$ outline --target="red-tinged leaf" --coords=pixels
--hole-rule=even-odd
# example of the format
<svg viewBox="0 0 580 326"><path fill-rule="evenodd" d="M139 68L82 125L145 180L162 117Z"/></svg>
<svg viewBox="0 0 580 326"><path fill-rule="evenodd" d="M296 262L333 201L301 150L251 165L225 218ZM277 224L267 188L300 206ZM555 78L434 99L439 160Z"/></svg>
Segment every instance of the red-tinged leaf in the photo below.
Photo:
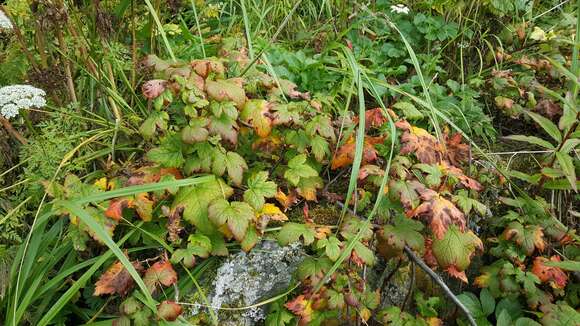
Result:
<svg viewBox="0 0 580 326"><path fill-rule="evenodd" d="M455 265L450 265L446 270L446 271L449 275L458 279L464 282L464 283L468 283L468 279L466 273L463 271L459 271Z"/></svg>
<svg viewBox="0 0 580 326"><path fill-rule="evenodd" d="M369 175L382 176L384 175L384 170L379 167L380 166L369 164L362 166L359 171L358 180L362 180L366 179Z"/></svg>
<svg viewBox="0 0 580 326"><path fill-rule="evenodd" d="M417 189L423 201L423 203L414 210L410 212L410 216L421 216L426 218L429 220L431 229L437 239L442 239L450 225L457 225L462 232L465 229L466 223L464 214L450 201L446 199L438 193L430 189L424 188L426 189Z"/></svg>
<svg viewBox="0 0 580 326"><path fill-rule="evenodd" d="M406 121L397 121L396 126L400 129L404 130L401 140L402 144L400 154L404 155L413 153L421 163L432 164L440 162L442 157L442 151L440 145L435 138L424 129L412 126Z"/></svg>
<svg viewBox="0 0 580 326"><path fill-rule="evenodd" d="M465 232L461 232L457 226L453 225L448 229L443 238L434 240L432 246L433 255L436 259L439 266L450 273L450 275L459 279L467 283L467 276L463 273L470 264L472 256L475 254L476 250L483 251L483 242L471 231Z"/></svg>
<svg viewBox="0 0 580 326"><path fill-rule="evenodd" d="M180 305L172 301L164 300L166 301L161 302L157 307L157 314L158 318L163 320L170 321L175 321L178 317L182 313L183 309Z"/></svg>
<svg viewBox="0 0 580 326"><path fill-rule="evenodd" d="M335 154L331 162L331 166L332 170L347 166L353 163L355 154L356 144L355 139L351 137L343 146L341 146ZM363 164L374 162L378 156L377 150L373 147L377 144L383 143L385 137L375 137L365 136L364 144L363 149L363 156L362 160Z"/></svg>
<svg viewBox="0 0 580 326"><path fill-rule="evenodd" d="M446 174L457 178L464 187L478 191L483 190L483 186L475 180L465 175L462 170L454 166L450 166L447 162L443 162L440 166L441 170Z"/></svg>
<svg viewBox="0 0 580 326"><path fill-rule="evenodd" d="M446 148L446 154L447 158L452 165L459 166L459 164L468 160L469 158L469 145L462 143L462 135L459 133L457 133L452 136L448 138L448 134L445 134Z"/></svg>
<svg viewBox="0 0 580 326"><path fill-rule="evenodd" d="M240 117L244 122L251 124L254 129L258 135L262 138L266 137L270 134L272 127L272 121L270 118L270 109L272 108L272 104L264 100L253 99L246 102L243 107Z"/></svg>
<svg viewBox="0 0 580 326"><path fill-rule="evenodd" d="M145 273L143 280L148 289L152 293L156 290L158 286L171 286L177 282L177 274L168 260L162 260L164 261L159 261L153 264Z"/></svg>
<svg viewBox="0 0 580 326"><path fill-rule="evenodd" d="M161 95L165 90L167 86L167 81L165 80L160 79L156 79L154 80L150 80L146 82L142 85L142 92L144 96L148 99L154 99Z"/></svg>
<svg viewBox="0 0 580 326"><path fill-rule="evenodd" d="M206 79L211 72L219 77L223 76L225 72L225 68L222 62L216 60L206 59L201 60L193 60L190 64L196 74Z"/></svg>
<svg viewBox="0 0 580 326"><path fill-rule="evenodd" d="M120 295L125 296L132 287L134 282L132 277L120 261L118 261L110 266L106 272L100 276L99 280L95 284L95 290L93 294L95 296L99 296L105 294L114 294L116 293ZM132 262L133 266L137 271L141 271L143 269L139 261Z"/></svg>
<svg viewBox="0 0 580 326"><path fill-rule="evenodd" d="M523 249L527 256L531 256L536 249L541 252L544 251L546 244L544 240L544 234L542 228L536 225L531 225L524 227L521 223L514 221L509 224L504 231L503 236L506 240L511 240L515 241L517 245Z"/></svg>
<svg viewBox="0 0 580 326"><path fill-rule="evenodd" d="M312 316L313 312L311 301L307 299L304 295L299 295L299 296L290 301L287 302L284 306L289 310L295 315L300 317L299 325L303 326L307 325L312 320Z"/></svg>
<svg viewBox="0 0 580 326"><path fill-rule="evenodd" d="M535 108L537 112L544 116L548 117L550 119L554 119L562 115L563 110L562 109L558 104L551 100L544 99L540 101L539 101Z"/></svg>
<svg viewBox="0 0 580 326"><path fill-rule="evenodd" d="M379 127L388 121L388 117L384 115L381 108L379 108L381 107L365 111L365 129L367 130L371 128L375 128ZM359 120L358 117L354 117L352 122L358 123Z"/></svg>
<svg viewBox="0 0 580 326"><path fill-rule="evenodd" d="M562 269L558 267L546 266L544 263L548 261L548 259L544 257L536 257L533 263L532 272L534 274L539 278L541 282L545 283L549 282L552 287L556 289L562 289L566 286L568 278L566 273ZM551 256L550 261L556 262L560 262L561 260L559 256Z"/></svg>
<svg viewBox="0 0 580 326"><path fill-rule="evenodd" d="M131 203L128 199L124 198L126 199L114 199L110 201L109 206L106 210L105 212L105 216L112 219L116 221L119 221L122 217L123 208L124 209L130 207Z"/></svg>

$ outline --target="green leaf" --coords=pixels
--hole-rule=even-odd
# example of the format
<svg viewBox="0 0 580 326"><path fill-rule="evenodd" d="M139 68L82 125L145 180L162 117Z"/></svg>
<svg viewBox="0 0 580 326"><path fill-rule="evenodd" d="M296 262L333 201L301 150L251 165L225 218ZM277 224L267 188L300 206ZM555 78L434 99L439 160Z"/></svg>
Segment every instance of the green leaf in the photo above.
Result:
<svg viewBox="0 0 580 326"><path fill-rule="evenodd" d="M275 196L277 190L277 186L275 182L271 181L267 181L268 177L268 171L261 171L249 177L247 182L248 188L244 193L244 201L251 205L255 210L261 210L265 202L265 198L270 198Z"/></svg>
<svg viewBox="0 0 580 326"><path fill-rule="evenodd" d="M481 290L480 296L480 300L483 313L487 316L491 315L494 312L495 308L495 300L490 291L486 288L485 288Z"/></svg>
<svg viewBox="0 0 580 326"><path fill-rule="evenodd" d="M457 192L457 195L452 195L452 201L456 203L461 210L466 214L470 213L473 208L476 212L483 216L486 216L488 210L486 206L480 202L476 200L469 197L468 191L462 189Z"/></svg>
<svg viewBox="0 0 580 326"><path fill-rule="evenodd" d="M140 134L146 139L152 138L155 133L156 129L167 130L167 121L169 120L169 116L167 112L154 110L151 114L143 123L139 129Z"/></svg>
<svg viewBox="0 0 580 326"><path fill-rule="evenodd" d="M318 172L306 163L307 157L305 154L300 154L291 159L288 163L289 169L285 172L284 176L289 182L295 186L297 186L301 178L305 178L318 176Z"/></svg>
<svg viewBox="0 0 580 326"><path fill-rule="evenodd" d="M403 101L399 101L394 104L393 107L402 111L403 115L409 120L418 120L423 118L424 116L412 103Z"/></svg>
<svg viewBox="0 0 580 326"><path fill-rule="evenodd" d="M206 90L209 97L219 102L229 101L233 101L238 107L244 104L246 100L245 92L242 86L234 79L223 80L223 79L214 81L210 80L206 80Z"/></svg>
<svg viewBox="0 0 580 326"><path fill-rule="evenodd" d="M473 293L469 292L464 292L460 294L457 297L465 306L471 313L473 317L477 319L486 317L486 315L483 311L482 307L478 299Z"/></svg>
<svg viewBox="0 0 580 326"><path fill-rule="evenodd" d="M247 231L246 235L240 245L241 245L242 250L246 252L250 251L256 244L259 240L260 238L258 233L254 225L250 224L250 225Z"/></svg>
<svg viewBox="0 0 580 326"><path fill-rule="evenodd" d="M179 168L184 164L185 160L182 152L182 148L183 144L179 135L173 134L168 136L162 140L160 146L151 150L147 154L147 159L164 167L174 167Z"/></svg>
<svg viewBox="0 0 580 326"><path fill-rule="evenodd" d="M426 164L417 164L413 166L423 172L428 174L425 180L428 186L433 187L437 186L441 183L441 179L443 175L440 170L438 166Z"/></svg>
<svg viewBox="0 0 580 326"><path fill-rule="evenodd" d="M507 310L502 310L502 311L499 315L498 319L497 320L497 326L511 326L512 324L512 320Z"/></svg>
<svg viewBox="0 0 580 326"><path fill-rule="evenodd" d="M172 205L173 210L179 206L184 206L183 218L187 221L196 226L197 229L208 236L215 232L215 228L208 218L208 207L211 202L218 198L229 198L233 193L233 189L226 184L220 178L215 179L201 184L180 189L177 194Z"/></svg>
<svg viewBox="0 0 580 326"><path fill-rule="evenodd" d="M558 162L561 168L565 174L573 190L578 191L576 183L577 181L574 164L572 159L568 154L560 152L556 152L555 154Z"/></svg>
<svg viewBox="0 0 580 326"><path fill-rule="evenodd" d="M248 169L248 167L243 157L235 152L229 151L231 152L227 152L225 159L225 165L229 176L232 181L238 186L242 184L243 178L243 172Z"/></svg>
<svg viewBox="0 0 580 326"><path fill-rule="evenodd" d="M318 248L323 248L325 249L325 253L328 258L333 261L335 261L339 258L340 254L340 248L341 242L336 236L332 235L326 239L319 240L317 244Z"/></svg>
<svg viewBox="0 0 580 326"><path fill-rule="evenodd" d="M310 144L312 153L318 162L322 162L327 155L329 156L330 154L329 142L322 137L317 135L311 139Z"/></svg>
<svg viewBox="0 0 580 326"><path fill-rule="evenodd" d="M451 225L442 239L434 239L432 247L433 253L440 266L445 269L453 265L459 271L464 271L469 266L470 262L471 256L478 246L482 246L481 241L476 235L471 232L462 233L456 225Z"/></svg>
<svg viewBox="0 0 580 326"><path fill-rule="evenodd" d="M354 245L354 251L358 257L360 257L364 263L368 266L373 266L375 261L375 257L372 250L371 250L359 241L357 241Z"/></svg>
<svg viewBox="0 0 580 326"><path fill-rule="evenodd" d="M311 227L305 224L295 223L291 222L283 225L279 233L277 238L279 243L284 246L294 242L298 241L302 238L304 244L307 245L311 244L314 240L315 236L315 230Z"/></svg>
<svg viewBox="0 0 580 326"><path fill-rule="evenodd" d="M531 118L543 128L546 133L552 137L558 143L562 142L562 137L560 132L558 128L553 122L546 118L538 114L532 112L526 111L525 111Z"/></svg>
<svg viewBox="0 0 580 326"><path fill-rule="evenodd" d="M231 202L231 203L224 199L217 199L211 203L208 209L208 215L210 220L219 227L227 223L227 227L238 241L242 241L246 235L249 223L253 218L255 214L253 208L246 203L242 202Z"/></svg>
<svg viewBox="0 0 580 326"><path fill-rule="evenodd" d="M534 136L516 135L505 136L504 138L517 141L525 142L543 147L549 149L554 149L555 147L550 143L540 138Z"/></svg>
<svg viewBox="0 0 580 326"><path fill-rule="evenodd" d="M197 142L201 142L207 140L209 132L206 128L209 122L208 118L195 118L190 121L189 125L182 129L181 134L182 141L188 144L192 144Z"/></svg>
<svg viewBox="0 0 580 326"><path fill-rule="evenodd" d="M299 266L297 270L297 275L300 280L304 280L308 278L315 280L321 279L324 275L331 267L332 263L329 259L325 258L321 258L307 257Z"/></svg>
<svg viewBox="0 0 580 326"><path fill-rule="evenodd" d="M294 319L294 315L284 308L283 304L282 304L277 301L271 304L270 311L266 317L265 326L283 326L288 325Z"/></svg>
<svg viewBox="0 0 580 326"><path fill-rule="evenodd" d="M420 232L423 228L423 223L405 217L395 216L393 225L386 225L379 234L380 240L384 240L386 245L395 249L399 252L403 250L405 245L407 245L412 249L418 252L424 252L424 237Z"/></svg>
<svg viewBox="0 0 580 326"><path fill-rule="evenodd" d="M329 116L323 114L319 114L314 117L308 121L305 126L305 131L310 137L314 137L316 133L325 138L329 139L334 142L336 139L333 127L332 126L332 122Z"/></svg>

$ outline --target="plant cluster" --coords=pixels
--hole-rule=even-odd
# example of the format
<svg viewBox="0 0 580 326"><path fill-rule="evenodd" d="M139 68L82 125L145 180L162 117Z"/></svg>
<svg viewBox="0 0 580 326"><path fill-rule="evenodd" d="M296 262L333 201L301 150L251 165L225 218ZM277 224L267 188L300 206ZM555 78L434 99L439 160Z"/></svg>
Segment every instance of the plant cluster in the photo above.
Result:
<svg viewBox="0 0 580 326"><path fill-rule="evenodd" d="M145 0L144 6L125 1L82 2L14 1L5 9L14 22L14 36L1 40L0 67L25 60L0 80L43 86L13 85L0 88L1 123L18 144L20 162L0 174L7 197L0 198L0 275L9 281L0 287L0 308L6 325L91 324L139 325L222 324L222 311L240 311L257 316L267 326L300 325L439 325L448 323L479 325L580 325L580 239L576 233L578 222L579 73L580 4L569 3L557 14L530 1L376 1L371 4L304 1L302 6L285 1L193 1L189 4ZM264 250L271 241L302 256L292 258L297 266L288 287L264 299L257 291L235 294L255 301L243 307L229 307L219 295L225 293L227 284L220 284L211 299L203 280L220 263L224 257L246 257L244 253ZM392 287L403 293L403 299L391 298ZM250 279L256 271L248 269L239 279ZM223 278L235 282L234 270Z"/></svg>

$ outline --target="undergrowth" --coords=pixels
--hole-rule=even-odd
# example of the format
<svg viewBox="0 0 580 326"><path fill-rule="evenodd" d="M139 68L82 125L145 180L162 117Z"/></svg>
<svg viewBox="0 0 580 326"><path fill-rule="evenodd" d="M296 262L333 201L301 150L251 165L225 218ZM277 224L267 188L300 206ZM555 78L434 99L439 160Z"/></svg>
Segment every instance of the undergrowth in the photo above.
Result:
<svg viewBox="0 0 580 326"><path fill-rule="evenodd" d="M580 1L371 1L199 1L47 1L10 0L0 7L0 121L3 127L0 137L0 317L5 325L93 324L98 325L208 324L305 325L580 325L580 240L576 232L578 225L579 66ZM271 274L267 284L255 280L273 257L287 266L282 287ZM252 302L225 302L228 286ZM249 268L238 276L235 265L256 260L260 270ZM279 246L293 257L275 257Z"/></svg>

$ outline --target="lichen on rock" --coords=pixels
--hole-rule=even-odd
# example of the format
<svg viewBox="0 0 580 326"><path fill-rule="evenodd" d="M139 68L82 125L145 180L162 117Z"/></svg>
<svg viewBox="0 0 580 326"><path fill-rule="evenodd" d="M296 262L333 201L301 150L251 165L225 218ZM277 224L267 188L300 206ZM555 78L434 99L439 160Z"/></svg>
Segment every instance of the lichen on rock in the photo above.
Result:
<svg viewBox="0 0 580 326"><path fill-rule="evenodd" d="M260 243L250 253L240 252L231 256L217 269L211 288L213 289L208 298L210 305L218 317L220 325L243 325L247 326L254 325L266 318L265 305L237 311L221 310L219 308L245 307L254 305L284 292L291 285L293 273L305 255L301 246L296 243L281 248L275 241L266 240ZM200 309L196 309L192 314L200 313Z"/></svg>

